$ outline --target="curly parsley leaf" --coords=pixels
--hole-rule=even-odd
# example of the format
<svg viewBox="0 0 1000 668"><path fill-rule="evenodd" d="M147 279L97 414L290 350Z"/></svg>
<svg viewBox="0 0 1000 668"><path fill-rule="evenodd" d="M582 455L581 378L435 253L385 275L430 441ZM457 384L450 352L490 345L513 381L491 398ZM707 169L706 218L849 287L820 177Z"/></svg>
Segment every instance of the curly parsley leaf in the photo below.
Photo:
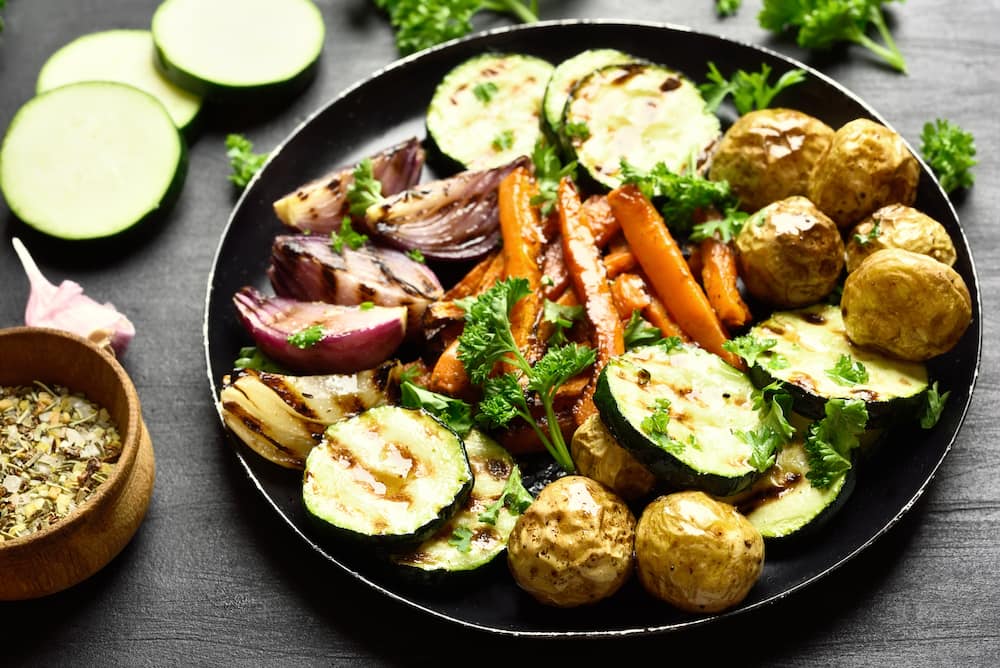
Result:
<svg viewBox="0 0 1000 668"><path fill-rule="evenodd" d="M539 207L543 216L548 216L552 211L555 205L558 184L564 176L576 179L577 161L572 161L562 165L556 148L543 140L539 140L534 147L532 155L535 177L538 185L539 193L531 199L531 204Z"/></svg>
<svg viewBox="0 0 1000 668"><path fill-rule="evenodd" d="M728 208L721 217L711 219L693 226L688 240L695 242L699 242L712 237L718 237L722 242L727 243L737 236L749 217L749 214L734 208Z"/></svg>
<svg viewBox="0 0 1000 668"><path fill-rule="evenodd" d="M325 335L325 330L322 325L314 324L303 328L289 335L286 340L288 343L300 349L305 349L313 347L321 341Z"/></svg>
<svg viewBox="0 0 1000 668"><path fill-rule="evenodd" d="M857 233L853 234L853 239L861 246L863 247L876 240L880 236L881 232L879 219L875 219L872 226L867 233L863 234Z"/></svg>
<svg viewBox="0 0 1000 668"><path fill-rule="evenodd" d="M245 188L253 177L261 168L268 158L268 153L259 154L253 153L253 143L241 134L230 134L226 136L225 145L230 163L231 171L228 178L235 185L241 188Z"/></svg>
<svg viewBox="0 0 1000 668"><path fill-rule="evenodd" d="M767 109L775 97L783 90L804 81L806 77L805 71L797 68L789 70L782 74L774 85L769 85L768 80L772 70L766 63L762 63L760 72L748 72L742 69L737 70L728 81L719 71L711 60L708 64L707 82L698 86L706 102L706 107L713 113L727 96L732 96L733 103L738 113L742 115L754 110Z"/></svg>
<svg viewBox="0 0 1000 668"><path fill-rule="evenodd" d="M485 105L490 103L499 89L495 83L490 81L487 81L476 84L473 89L474 96Z"/></svg>
<svg viewBox="0 0 1000 668"><path fill-rule="evenodd" d="M804 444L810 469L806 476L814 488L822 489L827 488L839 477L851 468L851 453L860 443L858 437L865 429L868 419L867 408L862 400L832 399L825 404L825 417L810 425Z"/></svg>
<svg viewBox="0 0 1000 668"><path fill-rule="evenodd" d="M758 471L764 472L774 464L778 451L794 437L795 430L786 417L792 413L792 396L780 388L780 383L773 383L754 393L754 407L760 415L760 424L754 429L749 431L737 430L735 434L752 448L750 462Z"/></svg>
<svg viewBox="0 0 1000 668"><path fill-rule="evenodd" d="M505 427L513 420L518 417L530 416L530 409L516 377L509 373L489 378L483 384L483 399L479 402L476 417L477 424L487 429L493 429Z"/></svg>
<svg viewBox="0 0 1000 668"><path fill-rule="evenodd" d="M562 130L566 137L570 139L575 139L585 140L590 138L591 134L589 128L586 123L581 121L582 122L570 122L563 125Z"/></svg>
<svg viewBox="0 0 1000 668"><path fill-rule="evenodd" d="M838 384L844 386L852 386L858 384L868 382L869 376L866 367L859 361L853 359L850 355L842 354L833 368L825 370L826 375L832 380Z"/></svg>
<svg viewBox="0 0 1000 668"><path fill-rule="evenodd" d="M460 525L455 528L449 538L448 543L460 552L467 553L471 550L471 543L474 533L469 527Z"/></svg>
<svg viewBox="0 0 1000 668"><path fill-rule="evenodd" d="M827 49L839 42L851 42L866 48L900 72L906 73L906 61L895 43L887 26L881 6L890 0L764 0L762 11L757 15L760 26L773 32L782 33L788 31L795 32L798 46L808 49ZM875 27L882 41L878 42L867 35L870 26Z"/></svg>
<svg viewBox="0 0 1000 668"><path fill-rule="evenodd" d="M380 203L385 199L381 194L382 185L379 180L375 178L373 171L373 164L371 158L365 158L358 163L353 172L353 181L347 188L346 195L351 216L363 217L370 206Z"/></svg>
<svg viewBox="0 0 1000 668"><path fill-rule="evenodd" d="M477 517L480 521L494 526L498 521L500 509L506 507L512 515L520 515L529 507L533 500L531 494L524 488L519 468L515 465L511 470L504 487L499 498Z"/></svg>
<svg viewBox="0 0 1000 668"><path fill-rule="evenodd" d="M461 436L466 437L473 427L472 410L469 404L459 399L433 392L408 381L403 381L400 386L400 402L403 407L423 409L439 419Z"/></svg>
<svg viewBox="0 0 1000 668"><path fill-rule="evenodd" d="M520 355L510 329L510 314L515 304L530 292L528 280L518 277L512 277L504 281L499 282L467 304L464 330L459 339L458 355L473 382L482 385L490 378L495 364L505 355Z"/></svg>
<svg viewBox="0 0 1000 668"><path fill-rule="evenodd" d="M959 126L945 119L937 119L932 123L928 122L924 125L921 137L922 143L921 154L938 177L940 183L945 192L950 193L960 188L970 188L975 181L970 169L978 163L975 159L976 149L973 136Z"/></svg>
<svg viewBox="0 0 1000 668"><path fill-rule="evenodd" d="M643 318L638 310L633 310L630 318L624 329L624 342L626 350L645 345L655 343L661 340L662 334L661 330L651 324Z"/></svg>
<svg viewBox="0 0 1000 668"><path fill-rule="evenodd" d="M777 344L777 340L772 338L758 339L751 334L746 334L729 340L723 343L722 347L729 352L736 354L743 358L750 367L754 366L761 357L766 358L768 368L775 369L787 368L788 364L787 359L779 353L771 351Z"/></svg>
<svg viewBox="0 0 1000 668"><path fill-rule="evenodd" d="M568 342L564 333L572 327L574 323L582 319L584 315L584 307L580 305L562 305L547 298L544 303L542 315L543 321L554 325L552 334L548 341L550 345L562 345Z"/></svg>
<svg viewBox="0 0 1000 668"><path fill-rule="evenodd" d="M742 0L716 0L716 10L719 17L727 17L735 15L739 9L742 3Z"/></svg>
<svg viewBox="0 0 1000 668"><path fill-rule="evenodd" d="M354 250L358 249L368 241L367 235L356 232L353 228L350 217L345 217L342 221L341 225L339 229L330 233L330 241L331 247L337 254L342 254L345 245Z"/></svg>
<svg viewBox="0 0 1000 668"><path fill-rule="evenodd" d="M237 359L234 362L234 368L241 369L251 369L270 373L283 374L290 373L286 369L266 356L256 346L249 346L240 348Z"/></svg>
<svg viewBox="0 0 1000 668"><path fill-rule="evenodd" d="M471 21L474 15L484 10L511 15L521 22L529 23L538 21L537 0L373 0L377 6L387 12L391 24L395 32L396 45L401 54L409 54L470 33L473 29Z"/></svg>
<svg viewBox="0 0 1000 668"><path fill-rule="evenodd" d="M924 412L920 420L920 426L924 429L931 429L936 425L940 418L941 414L950 395L950 391L945 391L943 394L939 394L938 383L936 380L928 389L925 395L925 403Z"/></svg>

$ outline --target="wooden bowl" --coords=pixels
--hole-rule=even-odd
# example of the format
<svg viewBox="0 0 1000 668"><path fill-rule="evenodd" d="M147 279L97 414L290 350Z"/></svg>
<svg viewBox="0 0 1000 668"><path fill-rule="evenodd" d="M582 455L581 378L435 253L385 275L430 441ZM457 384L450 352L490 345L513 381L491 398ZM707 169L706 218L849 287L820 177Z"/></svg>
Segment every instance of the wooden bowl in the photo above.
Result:
<svg viewBox="0 0 1000 668"><path fill-rule="evenodd" d="M155 474L155 465L152 445L142 417L139 399L130 378L112 354L79 336L54 329L19 327L0 330L0 386L26 385L35 381L66 386L72 391L84 393L88 399L106 408L116 422L122 441L122 451L112 474L84 504L53 525L23 537L0 542L0 600L19 600L37 598L71 587L94 574L114 558L132 538L144 518L151 496Z"/></svg>

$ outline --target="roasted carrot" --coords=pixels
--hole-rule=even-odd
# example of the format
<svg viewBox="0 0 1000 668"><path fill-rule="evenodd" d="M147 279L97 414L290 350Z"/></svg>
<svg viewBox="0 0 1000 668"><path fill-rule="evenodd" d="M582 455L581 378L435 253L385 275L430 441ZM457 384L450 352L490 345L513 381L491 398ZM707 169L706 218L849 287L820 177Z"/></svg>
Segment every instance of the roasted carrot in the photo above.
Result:
<svg viewBox="0 0 1000 668"><path fill-rule="evenodd" d="M480 287L490 274L494 275L491 285L501 273L502 269L503 257L501 251L495 251L484 258L465 274L457 283L443 294L441 301L452 301L473 295L480 291Z"/></svg>
<svg viewBox="0 0 1000 668"><path fill-rule="evenodd" d="M605 247L608 243L620 230L620 225L612 212L606 195L596 194L587 198L582 204L582 209L585 221L593 236L596 245L600 248Z"/></svg>
<svg viewBox="0 0 1000 668"><path fill-rule="evenodd" d="M538 192L534 179L526 168L520 167L515 169L500 182L498 193L498 201L501 235L503 242L504 278L517 277L527 279L530 293L516 304L511 314L511 329L515 343L521 351L527 351L532 345L535 327L542 305L540 294L542 274L539 266L542 247L542 229L537 209L530 201Z"/></svg>
<svg viewBox="0 0 1000 668"><path fill-rule="evenodd" d="M659 329L663 337L677 337L686 342L691 341L687 335L674 321L670 316L663 304L656 296L651 294L650 297L650 303L643 310L642 315L648 322Z"/></svg>
<svg viewBox="0 0 1000 668"><path fill-rule="evenodd" d="M663 219L648 199L632 184L617 188L609 193L608 199L634 254L657 294L663 301L673 320L700 346L718 355L734 367L742 369L746 367L739 356L724 349L723 345L729 338L725 329L709 302L703 290L692 274L680 249L664 223Z"/></svg>
<svg viewBox="0 0 1000 668"><path fill-rule="evenodd" d="M572 286L567 286L561 295L552 301L561 306L578 306L580 303ZM546 342L552 336L554 329L554 324L540 319L537 328L537 333L536 337L539 342Z"/></svg>
<svg viewBox="0 0 1000 668"><path fill-rule="evenodd" d="M635 257L630 250L626 250L618 252L613 252L605 255L603 262L609 279L612 279L623 273L628 272L635 268L637 263Z"/></svg>
<svg viewBox="0 0 1000 668"><path fill-rule="evenodd" d="M557 207L564 250L565 261L578 296L582 301L589 321L593 327L593 337L597 358L592 371L592 380L574 408L574 416L579 424L596 411L592 398L599 372L612 357L624 352L623 328L614 304L603 263L592 232L585 222L578 193L572 181L564 177L557 188Z"/></svg>
<svg viewBox="0 0 1000 668"><path fill-rule="evenodd" d="M630 273L625 273L616 277L611 286L612 296L620 318L627 323L634 311L643 311L651 302L650 296L646 288L644 280L638 275Z"/></svg>
<svg viewBox="0 0 1000 668"><path fill-rule="evenodd" d="M462 362L458 357L458 349L459 341L457 336L440 355L431 372L427 388L433 391L465 399L470 398L472 391L472 385Z"/></svg>
<svg viewBox="0 0 1000 668"><path fill-rule="evenodd" d="M740 295L737 279L738 271L734 252L731 246L714 237L703 240L700 244L700 253L702 264L702 284L710 303L725 326L734 329L742 328L752 320L751 311Z"/></svg>
<svg viewBox="0 0 1000 668"><path fill-rule="evenodd" d="M542 254L543 293L545 298L553 300L565 292L570 281L564 258L562 242L557 234L554 240L546 244Z"/></svg>

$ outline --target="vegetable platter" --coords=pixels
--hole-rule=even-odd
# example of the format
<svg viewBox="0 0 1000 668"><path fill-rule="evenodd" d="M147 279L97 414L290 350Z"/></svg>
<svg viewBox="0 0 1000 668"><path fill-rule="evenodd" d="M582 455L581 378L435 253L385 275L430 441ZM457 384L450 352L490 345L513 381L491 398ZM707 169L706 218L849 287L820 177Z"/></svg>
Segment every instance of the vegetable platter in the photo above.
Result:
<svg viewBox="0 0 1000 668"><path fill-rule="evenodd" d="M622 636L673 632L769 606L837 569L889 530L921 495L951 447L963 421L978 373L982 334L978 281L967 243L952 206L922 162L915 206L945 226L958 254L953 267L964 280L971 298L972 323L952 350L927 362L928 374L951 394L935 428L922 431L917 424L896 426L858 469L854 492L820 532L790 549L769 550L763 574L743 601L722 613L691 615L648 596L634 578L610 598L590 606L558 610L541 605L516 586L500 559L471 579L440 587L401 579L362 549L318 531L302 504L302 472L273 465L232 437L235 455L269 506L308 544L331 563L388 596L443 620L500 634L523 636ZM205 319L205 345L213 399L219 399L219 381L233 371L233 360L249 340L233 306L232 296L247 285L268 292L268 254L275 237L286 232L275 216L272 204L308 181L339 166L349 165L409 138L425 137L428 105L442 79L459 64L487 52L516 53L558 63L590 48L617 49L673 68L695 81L703 81L709 60L724 72L768 66L778 74L797 67L806 71L805 81L780 93L780 105L811 114L835 129L859 117L889 125L877 112L835 82L805 66L759 47L663 24L598 21L547 22L493 31L438 47L397 62L352 87L304 122L274 153L237 204L221 240L209 280ZM422 180L453 174L429 160ZM446 288L458 278L441 269L438 274ZM724 126L731 122L724 107L719 111Z"/></svg>

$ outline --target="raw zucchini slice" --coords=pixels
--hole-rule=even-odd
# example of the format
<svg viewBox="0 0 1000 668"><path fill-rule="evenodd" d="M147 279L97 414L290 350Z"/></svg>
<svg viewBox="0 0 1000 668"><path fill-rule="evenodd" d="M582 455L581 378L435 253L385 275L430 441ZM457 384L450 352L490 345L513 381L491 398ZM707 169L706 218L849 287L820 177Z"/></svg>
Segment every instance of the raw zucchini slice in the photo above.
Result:
<svg viewBox="0 0 1000 668"><path fill-rule="evenodd" d="M60 48L44 64L39 74L36 86L38 94L67 84L85 81L113 81L131 85L154 96L164 105L177 126L183 130L187 129L197 117L202 105L201 98L177 86L165 78L154 66L154 50L151 32L144 30L111 30L82 36Z"/></svg>
<svg viewBox="0 0 1000 668"><path fill-rule="evenodd" d="M562 116L565 105L571 91L581 79L595 70L608 65L632 62L637 59L626 53L613 49L591 49L582 52L560 63L556 66L546 87L543 105L546 121L553 132L558 134L562 125Z"/></svg>
<svg viewBox="0 0 1000 668"><path fill-rule="evenodd" d="M442 154L468 169L484 169L506 165L518 157L530 155L542 133L541 125L542 101L553 67L549 62L532 56L513 54L485 54L470 59L453 68L437 86L428 109L426 121L428 132Z"/></svg>
<svg viewBox="0 0 1000 668"><path fill-rule="evenodd" d="M328 426L321 442L309 454L306 460L303 488L303 502L308 513L336 534L365 539L375 546L384 547L422 541L432 534L464 504L473 485L473 476L462 440L457 434L426 412L393 406L371 408L360 415Z"/></svg>
<svg viewBox="0 0 1000 668"><path fill-rule="evenodd" d="M799 439L786 445L778 455L775 464L753 487L747 496L735 503L766 540L775 541L810 534L836 513L843 505L852 492L856 478L855 469L850 469L832 482L826 489L818 489L812 486L806 475L810 469L806 452Z"/></svg>
<svg viewBox="0 0 1000 668"><path fill-rule="evenodd" d="M27 224L48 235L68 240L95 239L113 236L141 222L171 202L183 183L186 162L184 141L163 105L154 97L131 86L110 82L83 82L64 86L32 98L15 114L0 149L0 187L11 210Z"/></svg>
<svg viewBox="0 0 1000 668"><path fill-rule="evenodd" d="M671 352L657 344L633 349L611 360L600 374L594 400L603 421L620 444L628 448L659 478L671 486L700 489L715 495L732 494L749 486L760 474L751 463L752 448L736 434L749 431L759 426L760 418L753 406L755 388L746 376L715 355L694 346L683 346Z"/></svg>
<svg viewBox="0 0 1000 668"><path fill-rule="evenodd" d="M826 400L833 398L861 399L866 402L869 416L869 427L882 426L896 418L919 414L928 385L927 369L923 363L898 360L874 351L854 346L847 337L839 307L821 304L801 309L773 313L771 317L751 328L749 334L759 341L770 339L775 341L774 347L760 356L750 369L750 377L759 388L778 380L792 397L795 411L811 418L823 418ZM854 384L844 384L832 378L828 372L834 370L843 356L864 366L868 379Z"/></svg>
<svg viewBox="0 0 1000 668"><path fill-rule="evenodd" d="M595 182L610 188L619 186L622 159L647 172L661 161L673 172L683 171L692 155L699 156L720 137L720 123L717 117L706 109L704 100L695 85L680 73L656 64L644 63L628 63L603 67L586 76L572 91L564 109L563 126L586 127L588 133L576 133L568 140L579 164Z"/></svg>
<svg viewBox="0 0 1000 668"><path fill-rule="evenodd" d="M324 44L325 27L321 13L310 0L212 0L166 0L157 8L152 20L152 33L156 49L156 64L167 77L178 85L197 94L218 99L239 99L249 93L281 94L297 91L307 83L313 74Z"/></svg>
<svg viewBox="0 0 1000 668"><path fill-rule="evenodd" d="M520 513L520 509L503 499L508 496L530 500L530 496L521 483L518 468L510 454L492 439L477 430L472 430L464 439L466 450L475 480L471 494L463 507L429 539L414 549L391 557L394 563L414 569L422 574L431 576L472 571L486 565L505 550L508 538Z"/></svg>

